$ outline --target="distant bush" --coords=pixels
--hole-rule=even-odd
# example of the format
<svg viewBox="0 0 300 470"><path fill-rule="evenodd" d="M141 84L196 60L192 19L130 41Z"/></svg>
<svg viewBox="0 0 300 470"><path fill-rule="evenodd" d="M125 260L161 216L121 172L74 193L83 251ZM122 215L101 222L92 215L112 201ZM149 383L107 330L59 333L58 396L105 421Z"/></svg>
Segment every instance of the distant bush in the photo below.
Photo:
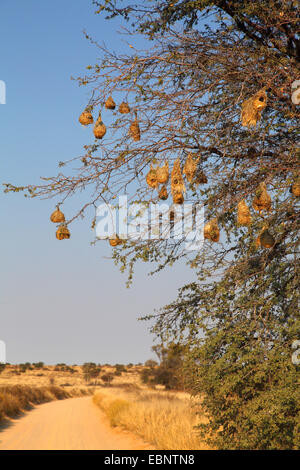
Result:
<svg viewBox="0 0 300 470"><path fill-rule="evenodd" d="M18 368L19 372L24 373L31 367L31 364L30 363L27 363L23 364L19 364Z"/></svg>
<svg viewBox="0 0 300 470"><path fill-rule="evenodd" d="M91 379L96 379L99 375L101 371L101 367L97 366L96 365L95 363L91 362L87 363L84 363L82 367L83 374L85 382L87 382L87 383L91 381Z"/></svg>
<svg viewBox="0 0 300 470"><path fill-rule="evenodd" d="M44 362L41 361L39 362L31 364L37 369L42 369L44 366Z"/></svg>
<svg viewBox="0 0 300 470"><path fill-rule="evenodd" d="M152 369L148 368L145 368L141 371L140 376L142 383L146 384L153 383L154 378Z"/></svg>
<svg viewBox="0 0 300 470"><path fill-rule="evenodd" d="M101 376L102 381L107 384L109 385L113 380L113 375L111 374L105 374Z"/></svg>
<svg viewBox="0 0 300 470"><path fill-rule="evenodd" d="M55 379L54 375L53 375L49 377L49 385L53 386L55 383Z"/></svg>
<svg viewBox="0 0 300 470"><path fill-rule="evenodd" d="M121 372L125 371L124 372L126 371L126 367L124 365L120 364L115 364L115 369L121 371Z"/></svg>
<svg viewBox="0 0 300 470"><path fill-rule="evenodd" d="M154 367L158 365L158 363L154 360L150 359L146 361L144 365L147 367L153 368Z"/></svg>
<svg viewBox="0 0 300 470"><path fill-rule="evenodd" d="M182 372L184 351L184 347L176 343L171 343L165 347L162 345L155 345L153 348L160 360L159 366L156 362L157 361L149 360L144 363L149 367L141 369L140 376L143 383L151 385L162 385L166 387L166 389L184 389L183 376Z"/></svg>

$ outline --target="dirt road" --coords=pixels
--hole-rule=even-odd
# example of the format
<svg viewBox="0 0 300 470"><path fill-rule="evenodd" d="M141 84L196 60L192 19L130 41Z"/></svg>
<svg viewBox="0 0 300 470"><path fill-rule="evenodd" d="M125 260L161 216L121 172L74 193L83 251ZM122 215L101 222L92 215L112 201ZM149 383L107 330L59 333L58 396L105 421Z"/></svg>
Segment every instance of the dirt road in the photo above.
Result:
<svg viewBox="0 0 300 470"><path fill-rule="evenodd" d="M138 450L152 448L130 434L110 428L104 415L99 408L94 405L91 397L84 397L52 402L38 406L21 418L13 421L6 427L0 431L0 450L115 450Z"/></svg>

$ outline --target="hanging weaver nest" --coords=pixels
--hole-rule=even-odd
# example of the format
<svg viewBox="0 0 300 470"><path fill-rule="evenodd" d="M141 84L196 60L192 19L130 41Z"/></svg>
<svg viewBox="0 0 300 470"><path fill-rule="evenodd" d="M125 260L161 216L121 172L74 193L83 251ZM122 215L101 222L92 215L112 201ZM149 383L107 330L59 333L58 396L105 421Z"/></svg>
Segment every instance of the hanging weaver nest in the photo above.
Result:
<svg viewBox="0 0 300 470"><path fill-rule="evenodd" d="M70 232L67 227L66 224L62 223L59 227L56 232L56 237L58 240L69 239L70 237Z"/></svg>
<svg viewBox="0 0 300 470"><path fill-rule="evenodd" d="M193 154L189 153L186 160L184 167L183 172L186 176L187 180L192 184L194 180L197 169L197 166L200 159L200 156L196 156L196 158L194 158Z"/></svg>
<svg viewBox="0 0 300 470"><path fill-rule="evenodd" d="M256 246L257 248L261 246L265 248L271 248L274 246L275 242L275 240L266 227L263 227L263 228L259 236L257 237L256 242Z"/></svg>
<svg viewBox="0 0 300 470"><path fill-rule="evenodd" d="M99 115L94 127L93 131L94 135L97 139L102 139L106 133L106 127L102 121L101 114L100 112Z"/></svg>
<svg viewBox="0 0 300 470"><path fill-rule="evenodd" d="M158 184L157 175L157 169L153 168L152 163L150 166L150 169L147 175L146 176L146 181L149 187L153 189L157 188Z"/></svg>
<svg viewBox="0 0 300 470"><path fill-rule="evenodd" d="M299 197L300 197L300 180L298 181L297 181L290 187L290 191L294 196Z"/></svg>
<svg viewBox="0 0 300 470"><path fill-rule="evenodd" d="M265 210L269 212L271 208L271 198L267 191L266 183L262 182L261 182L256 192L256 195L253 200L252 204L253 208L261 214L262 211Z"/></svg>
<svg viewBox="0 0 300 470"><path fill-rule="evenodd" d="M186 191L181 171L180 163L180 159L178 158L177 158L174 163L171 175L171 190L173 197L175 193L182 193Z"/></svg>
<svg viewBox="0 0 300 470"><path fill-rule="evenodd" d="M81 114L79 118L79 123L80 121L81 125L86 126L93 123L93 117L91 113L92 109L91 105L90 107L89 105Z"/></svg>
<svg viewBox="0 0 300 470"><path fill-rule="evenodd" d="M123 243L122 242L122 241L118 236L117 234L114 238L109 239L109 244L113 247L115 247Z"/></svg>
<svg viewBox="0 0 300 470"><path fill-rule="evenodd" d="M207 239L208 239L214 242L218 242L220 237L220 232L217 220L217 218L214 218L207 223L204 228L204 238Z"/></svg>
<svg viewBox="0 0 300 470"><path fill-rule="evenodd" d="M122 114L126 114L130 113L130 109L129 105L125 102L122 102L119 107L119 112Z"/></svg>
<svg viewBox="0 0 300 470"><path fill-rule="evenodd" d="M246 200L243 200L238 203L237 221L239 225L250 225L252 221L252 217L248 206L245 201Z"/></svg>
<svg viewBox="0 0 300 470"><path fill-rule="evenodd" d="M267 100L267 95L264 89L260 89L257 93L247 100L242 103L242 107L241 116L242 126L247 127L254 127L261 118L261 114L263 110L266 106Z"/></svg>
<svg viewBox="0 0 300 470"><path fill-rule="evenodd" d="M140 141L140 129L138 121L136 116L134 121L130 124L129 133L130 137L135 141Z"/></svg>
<svg viewBox="0 0 300 470"><path fill-rule="evenodd" d="M57 206L57 209L51 214L50 218L51 222L56 223L60 223L65 222L65 217L63 213L59 210L59 206Z"/></svg>
<svg viewBox="0 0 300 470"><path fill-rule="evenodd" d="M164 184L168 182L169 178L169 163L166 161L162 167L158 167L156 171L157 176L157 180L159 184Z"/></svg>
<svg viewBox="0 0 300 470"><path fill-rule="evenodd" d="M106 101L105 104L105 108L107 109L114 110L116 106L116 105L112 97L110 95L109 97Z"/></svg>
<svg viewBox="0 0 300 470"><path fill-rule="evenodd" d="M184 200L184 197L182 192L177 191L172 193L173 199L174 204L183 204Z"/></svg>
<svg viewBox="0 0 300 470"><path fill-rule="evenodd" d="M175 213L173 209L171 209L169 213L169 217L171 222L173 222L175 218Z"/></svg>
<svg viewBox="0 0 300 470"><path fill-rule="evenodd" d="M162 187L159 192L159 199L164 200L168 199L168 194L166 186L165 185L163 186Z"/></svg>

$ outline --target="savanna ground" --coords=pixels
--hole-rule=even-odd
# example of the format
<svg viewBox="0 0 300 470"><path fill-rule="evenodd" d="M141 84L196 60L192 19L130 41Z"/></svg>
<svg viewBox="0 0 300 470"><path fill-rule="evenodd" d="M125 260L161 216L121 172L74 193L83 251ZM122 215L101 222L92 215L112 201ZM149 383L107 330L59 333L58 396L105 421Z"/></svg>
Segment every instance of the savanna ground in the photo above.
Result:
<svg viewBox="0 0 300 470"><path fill-rule="evenodd" d="M194 401L187 392L175 391L166 391L163 386L156 385L151 387L144 384L141 379L141 374L144 368L142 365L116 366L103 365L98 377L87 377L82 367L77 365L69 366L64 364L53 366L33 366L7 365L0 375L0 421L16 417L36 404L44 403L50 401L93 394L94 412L100 410L105 416L108 424L118 432L127 432L137 436L154 448L162 450L186 450L207 449L206 445L199 440L195 426L205 421L204 417L198 402Z"/></svg>

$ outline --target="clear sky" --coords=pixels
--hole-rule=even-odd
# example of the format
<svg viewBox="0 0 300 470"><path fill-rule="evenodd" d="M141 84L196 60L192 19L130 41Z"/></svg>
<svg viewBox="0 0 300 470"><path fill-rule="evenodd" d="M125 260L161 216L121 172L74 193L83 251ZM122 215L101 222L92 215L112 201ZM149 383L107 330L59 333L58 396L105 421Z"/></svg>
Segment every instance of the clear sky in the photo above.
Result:
<svg viewBox="0 0 300 470"><path fill-rule="evenodd" d="M175 298L179 286L194 279L193 273L182 264L153 277L148 277L151 265L138 265L133 288L125 289L126 278L108 258L112 252L105 240L94 247L89 246L94 237L90 227L90 220L78 221L71 225L72 236L69 241L56 241L55 226L48 219L54 208L54 200L28 200L21 194L4 194L1 189L0 197L2 226L1 237L0 340L6 341L7 361L13 363L43 361L50 364L60 362L80 364L87 361L115 363L142 362L153 356L150 349L154 338L148 333L148 323L136 321L139 316L150 313ZM91 142L86 130L78 122L78 117L88 98L88 92L69 77L81 75L87 65L95 63L99 53L81 34L84 29L99 41L105 41L110 48L119 51L128 48L116 33L121 25L119 20L106 21L103 16L95 15L91 0L0 0L0 80L5 81L7 88L7 104L0 106L0 184L7 182L18 184L38 183L40 176L56 175L58 162L82 155L82 146ZM72 212L74 201L64 205L64 210Z"/></svg>

